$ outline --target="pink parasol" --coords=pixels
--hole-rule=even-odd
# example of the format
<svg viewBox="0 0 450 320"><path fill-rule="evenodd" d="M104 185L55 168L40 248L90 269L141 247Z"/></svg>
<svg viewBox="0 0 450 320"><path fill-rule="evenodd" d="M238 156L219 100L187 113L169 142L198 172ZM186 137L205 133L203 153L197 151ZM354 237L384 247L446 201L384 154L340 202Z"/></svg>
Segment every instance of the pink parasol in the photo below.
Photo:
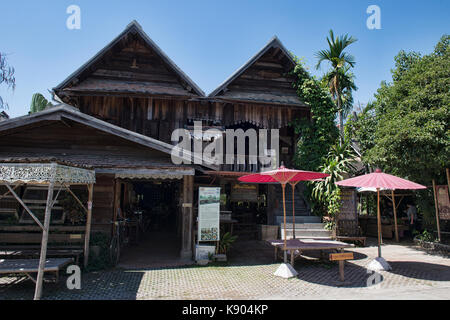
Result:
<svg viewBox="0 0 450 320"><path fill-rule="evenodd" d="M242 182L253 183L280 183L282 188L283 200L284 226L284 262L287 263L286 246L286 218L285 195L285 187L287 183L291 184L292 188L292 196L294 200L294 189L296 184L300 181L317 180L329 176L329 174L322 173L309 171L297 170L285 168L283 165L278 168L279 169L243 176L237 179ZM294 209L294 201L293 202L293 214L295 214ZM293 220L294 226L295 229L295 220ZM295 236L295 230L294 232L294 238Z"/></svg>
<svg viewBox="0 0 450 320"><path fill-rule="evenodd" d="M426 187L422 185L389 174L383 173L380 169L376 169L376 171L372 173L348 179L341 181L335 183L340 186L353 187L363 187L376 188L377 192L377 214L378 236L378 257L381 258L381 222L379 202L380 194L380 189L395 190L400 189L404 190L415 189L426 189Z"/></svg>

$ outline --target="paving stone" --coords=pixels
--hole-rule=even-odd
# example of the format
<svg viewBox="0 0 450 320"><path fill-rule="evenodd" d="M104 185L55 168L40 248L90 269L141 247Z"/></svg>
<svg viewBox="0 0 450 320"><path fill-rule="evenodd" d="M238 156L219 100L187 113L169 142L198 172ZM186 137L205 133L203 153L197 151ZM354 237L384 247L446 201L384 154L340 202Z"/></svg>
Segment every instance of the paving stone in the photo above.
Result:
<svg viewBox="0 0 450 320"><path fill-rule="evenodd" d="M393 271L381 271L375 274L365 268L377 254L377 249L372 240L367 248L352 248L356 259L345 263L345 284L339 283L339 272L337 263L318 261L313 254L297 259L295 267L299 274L297 278L283 279L272 275L282 262L273 262L273 249L258 241L240 242L230 255L229 263L203 266L189 265L182 266L115 269L82 274L82 290L67 290L64 277L56 284L48 283L44 284L43 299L81 299L86 300L133 299L322 299L395 298L407 298L411 292L416 292L417 297L434 297L432 292L436 292L436 298L450 297L450 261L448 257L430 255L409 245L389 243L383 246L383 257L392 265ZM14 284L15 278L2 277L0 281L0 300L9 299L32 299L34 291L34 283L28 280L22 280ZM379 284L367 287L368 278L382 280Z"/></svg>

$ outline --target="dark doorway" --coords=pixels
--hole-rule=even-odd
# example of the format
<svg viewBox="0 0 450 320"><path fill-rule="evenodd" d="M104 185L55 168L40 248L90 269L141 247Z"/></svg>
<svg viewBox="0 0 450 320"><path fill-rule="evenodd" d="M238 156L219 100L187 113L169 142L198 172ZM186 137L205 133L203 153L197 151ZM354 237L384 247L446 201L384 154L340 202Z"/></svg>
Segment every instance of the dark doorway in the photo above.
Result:
<svg viewBox="0 0 450 320"><path fill-rule="evenodd" d="M181 247L181 229L180 190L181 184L179 180L143 180L136 181L129 181L130 192L129 202L126 206L127 216L132 216L137 223L138 233L130 231L130 241L120 260L120 265L127 267L159 267L168 266L176 264L179 259Z"/></svg>

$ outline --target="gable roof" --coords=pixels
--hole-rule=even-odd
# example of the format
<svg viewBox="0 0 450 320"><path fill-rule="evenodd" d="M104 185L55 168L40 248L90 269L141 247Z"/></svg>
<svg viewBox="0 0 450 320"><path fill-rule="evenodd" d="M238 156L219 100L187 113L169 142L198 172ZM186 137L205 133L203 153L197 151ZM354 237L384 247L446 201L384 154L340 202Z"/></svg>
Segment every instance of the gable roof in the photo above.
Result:
<svg viewBox="0 0 450 320"><path fill-rule="evenodd" d="M237 90L240 92L229 90L229 86L231 86L261 59L273 49L277 50L278 60L284 59L283 60L285 71L290 71L295 67L296 63L291 55L278 38L275 35L262 49L245 63L220 85L207 96L210 98L222 98L232 100L238 100L256 102L261 102L279 104L285 104L307 106L298 97L295 92L295 89L291 87L292 92L286 95L286 90L268 93L264 89L260 92L251 90Z"/></svg>
<svg viewBox="0 0 450 320"><path fill-rule="evenodd" d="M126 29L113 40L93 57L79 68L53 89L57 95L68 86L88 69L96 63L100 61L105 54L129 34L138 34L145 43L147 45L160 57L169 68L172 71L184 82L187 92L192 92L191 95L196 95L202 97L206 96L199 86L183 72L150 38L143 30L139 23L134 20L125 28ZM146 86L146 83L142 83L137 89L142 91L142 86ZM134 90L133 84L128 83L127 86ZM154 92L150 91L150 93L160 93L158 92ZM89 89L89 82L86 88ZM177 94L173 90L172 93Z"/></svg>
<svg viewBox="0 0 450 320"><path fill-rule="evenodd" d="M29 115L18 117L0 122L0 133L9 130L11 130L25 126L36 124L43 121L58 121L68 119L90 127L138 144L147 147L160 151L169 155L172 155L172 151L175 146L169 144L161 141L123 128L109 123L81 112L78 109L66 104L61 104ZM216 170L217 168L214 164L205 162L202 158L202 166ZM194 162L189 156L184 159ZM184 151L183 157L190 152Z"/></svg>

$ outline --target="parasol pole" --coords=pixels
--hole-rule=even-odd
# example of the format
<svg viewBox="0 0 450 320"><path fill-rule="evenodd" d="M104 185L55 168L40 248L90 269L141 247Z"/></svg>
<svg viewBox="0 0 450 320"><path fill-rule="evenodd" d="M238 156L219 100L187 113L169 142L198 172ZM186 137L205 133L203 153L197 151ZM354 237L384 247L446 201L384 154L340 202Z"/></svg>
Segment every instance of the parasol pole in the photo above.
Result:
<svg viewBox="0 0 450 320"><path fill-rule="evenodd" d="M381 257L381 223L380 204L380 188L377 188L377 218L378 236L378 257L382 258Z"/></svg>
<svg viewBox="0 0 450 320"><path fill-rule="evenodd" d="M296 238L295 233L295 196L294 198L295 187L298 182L298 181L296 182L290 182L290 184L292 188L292 203L293 221L293 236L294 240Z"/></svg>
<svg viewBox="0 0 450 320"><path fill-rule="evenodd" d="M434 198L435 207L436 217L436 223L438 235L438 240L440 243L441 239L440 225L439 218L439 209L437 195L436 188L436 184L434 179L432 179L432 183Z"/></svg>
<svg viewBox="0 0 450 320"><path fill-rule="evenodd" d="M286 247L287 249L286 231L286 215L285 196L285 189L286 183L282 183L281 186L282 187L283 203L284 222L284 259L284 263L287 263L287 254Z"/></svg>
<svg viewBox="0 0 450 320"><path fill-rule="evenodd" d="M394 190L391 190L392 200L393 206L394 220L395 230L395 234L396 242L399 242L398 226L397 221L397 217L396 204L395 199Z"/></svg>

